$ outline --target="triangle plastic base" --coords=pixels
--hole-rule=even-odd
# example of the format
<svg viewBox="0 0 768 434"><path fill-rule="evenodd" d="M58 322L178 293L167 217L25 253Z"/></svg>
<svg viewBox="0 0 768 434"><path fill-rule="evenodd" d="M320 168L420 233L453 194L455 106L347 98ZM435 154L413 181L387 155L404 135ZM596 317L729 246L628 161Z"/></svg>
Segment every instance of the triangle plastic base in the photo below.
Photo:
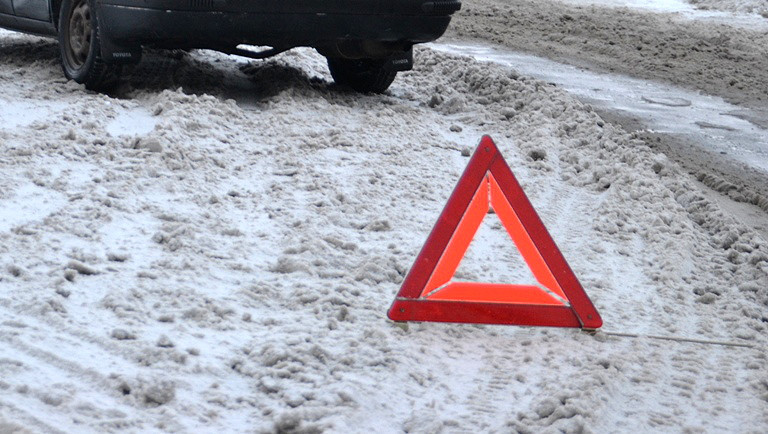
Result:
<svg viewBox="0 0 768 434"><path fill-rule="evenodd" d="M396 321L442 322L488 324L563 327L582 327L579 319L571 308L565 306L529 304L510 304L452 301L440 301L412 299L396 299L389 312L389 318Z"/></svg>

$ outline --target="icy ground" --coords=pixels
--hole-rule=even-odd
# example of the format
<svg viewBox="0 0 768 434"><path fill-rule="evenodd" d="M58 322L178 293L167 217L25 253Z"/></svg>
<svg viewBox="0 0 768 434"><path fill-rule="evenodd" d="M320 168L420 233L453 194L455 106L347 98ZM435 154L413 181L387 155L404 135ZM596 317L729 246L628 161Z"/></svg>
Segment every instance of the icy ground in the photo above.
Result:
<svg viewBox="0 0 768 434"><path fill-rule="evenodd" d="M54 41L0 32L0 413L0 431L63 432L145 431L168 432L615 432L619 431L764 432L768 426L768 365L765 333L768 322L768 245L760 235L730 218L680 167L637 137L604 120L573 96L545 82L468 58L419 49L416 70L402 75L386 96L362 96L333 87L322 59L310 50L296 50L269 61L251 63L211 52L178 53L168 60L152 55L112 97L92 93L62 79ZM467 161L463 153L484 134L491 134L604 319L604 330L749 343L750 348L588 335L575 330L412 323L407 331L385 320L385 313ZM500 244L502 228L484 227L461 273L489 280L518 275L509 252L489 256L483 246Z"/></svg>
<svg viewBox="0 0 768 434"><path fill-rule="evenodd" d="M582 1L536 0L464 0L461 13L454 17L445 39L465 42L469 39L505 46L512 49L601 72L621 73L639 78L662 81L721 97L732 103L765 110L768 103L768 19L755 15L737 14L722 12L722 18L707 18L697 14L687 16L678 12L621 7L603 7ZM615 4L626 5L634 2L623 0Z"/></svg>
<svg viewBox="0 0 768 434"><path fill-rule="evenodd" d="M700 11L688 3L672 0L618 0L610 2L583 0L519 0L512 2L493 0L465 0L462 12L453 21L447 36L433 47L503 64L520 72L561 86L591 105L606 120L621 126L666 155L707 187L704 191L735 218L768 237L768 187L764 168L768 119L768 19L760 15L730 11L734 2L716 2L717 11ZM764 0L744 0L739 3L757 6L765 4Z"/></svg>
<svg viewBox="0 0 768 434"><path fill-rule="evenodd" d="M768 15L768 3L764 0L558 0L563 3L584 6L597 5L603 7L636 9L666 13L678 13L687 18L696 19L728 19L731 23L735 21L743 23L750 22L755 23L760 21L760 14L764 12ZM734 16L733 13L741 14L743 16ZM750 17L747 15L755 15Z"/></svg>
<svg viewBox="0 0 768 434"><path fill-rule="evenodd" d="M682 136L714 152L729 155L747 165L762 172L768 179L768 119L762 119L762 114L730 104L719 98L678 87L616 74L603 74L589 71L543 58L481 45L435 43L430 47L450 53L468 55L481 61L497 63L562 87L570 93L602 110L618 112L635 118L647 128L655 132Z"/></svg>
<svg viewBox="0 0 768 434"><path fill-rule="evenodd" d="M762 0L690 0L688 1L698 9L705 10L715 10L728 11L749 14L761 14L763 17L768 18L768 1Z"/></svg>

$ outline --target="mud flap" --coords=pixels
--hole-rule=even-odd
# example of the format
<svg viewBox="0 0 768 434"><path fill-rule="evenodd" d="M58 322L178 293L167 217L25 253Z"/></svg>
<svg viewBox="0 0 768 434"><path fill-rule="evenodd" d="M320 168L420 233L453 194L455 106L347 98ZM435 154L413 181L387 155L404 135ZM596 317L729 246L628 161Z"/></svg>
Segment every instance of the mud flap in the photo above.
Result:
<svg viewBox="0 0 768 434"><path fill-rule="evenodd" d="M413 69L413 51L411 48L410 50L394 54L388 59L384 66L386 70L393 71L407 71Z"/></svg>
<svg viewBox="0 0 768 434"><path fill-rule="evenodd" d="M134 64L139 62L141 58L141 45L129 46L124 46L114 43L108 35L100 35L100 43L102 59L106 62L112 64Z"/></svg>

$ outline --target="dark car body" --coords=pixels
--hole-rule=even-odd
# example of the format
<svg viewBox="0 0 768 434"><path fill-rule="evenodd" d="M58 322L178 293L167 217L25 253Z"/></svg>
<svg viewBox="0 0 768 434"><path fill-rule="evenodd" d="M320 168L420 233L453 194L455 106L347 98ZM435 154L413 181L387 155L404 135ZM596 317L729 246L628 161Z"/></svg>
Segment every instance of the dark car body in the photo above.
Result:
<svg viewBox="0 0 768 434"><path fill-rule="evenodd" d="M86 0L98 16L100 58L109 63L128 63L138 61L142 45L164 48L207 48L229 53L248 54L237 47L243 45L273 47L276 52L299 46L313 47L328 58L366 59L397 58L408 52L414 44L433 41L444 33L454 12L462 6L458 0ZM0 27L37 34L55 36L59 33L60 12L63 0L0 0Z"/></svg>

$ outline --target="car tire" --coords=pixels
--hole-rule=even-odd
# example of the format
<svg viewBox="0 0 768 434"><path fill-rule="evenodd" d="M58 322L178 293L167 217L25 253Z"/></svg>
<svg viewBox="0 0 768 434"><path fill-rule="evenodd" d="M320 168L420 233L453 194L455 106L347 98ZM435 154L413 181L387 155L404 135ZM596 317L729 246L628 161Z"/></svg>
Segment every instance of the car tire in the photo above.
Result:
<svg viewBox="0 0 768 434"><path fill-rule="evenodd" d="M356 91L364 93L382 93L387 90L396 77L397 72L386 67L387 59L356 59L328 58L328 66L334 80L337 84L350 87Z"/></svg>
<svg viewBox="0 0 768 434"><path fill-rule="evenodd" d="M116 85L119 77L120 66L111 64L104 61L101 54L100 33L98 14L98 9L94 0L63 0L60 10L59 19L59 42L62 68L66 77L78 83L83 84L88 89L98 91L108 90Z"/></svg>

